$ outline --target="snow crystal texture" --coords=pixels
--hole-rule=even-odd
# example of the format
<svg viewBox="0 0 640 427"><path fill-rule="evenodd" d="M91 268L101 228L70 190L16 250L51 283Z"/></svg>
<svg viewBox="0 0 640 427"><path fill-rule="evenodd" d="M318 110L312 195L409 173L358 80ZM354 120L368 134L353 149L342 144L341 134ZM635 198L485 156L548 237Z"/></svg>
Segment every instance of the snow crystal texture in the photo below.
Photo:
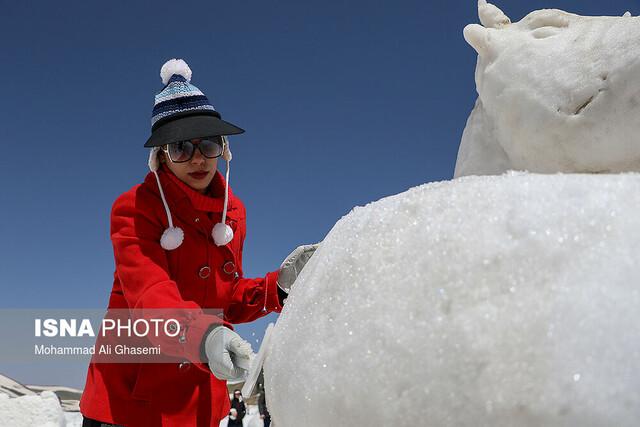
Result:
<svg viewBox="0 0 640 427"><path fill-rule="evenodd" d="M640 415L640 201L640 175L543 175L513 172L502 176L468 177L445 182L427 184L354 210L335 225L297 280L276 325L265 364L268 407L278 427L344 425L410 425L419 419L423 425L559 426L636 425Z"/></svg>
<svg viewBox="0 0 640 427"><path fill-rule="evenodd" d="M475 76L478 98L464 131L456 165L455 176L500 174L510 169L544 173L614 173L626 171L640 171L640 55L640 17L585 17L558 10L537 10L514 24L492 4L479 4L479 17L484 26L470 23L464 30L465 39L479 53Z"/></svg>

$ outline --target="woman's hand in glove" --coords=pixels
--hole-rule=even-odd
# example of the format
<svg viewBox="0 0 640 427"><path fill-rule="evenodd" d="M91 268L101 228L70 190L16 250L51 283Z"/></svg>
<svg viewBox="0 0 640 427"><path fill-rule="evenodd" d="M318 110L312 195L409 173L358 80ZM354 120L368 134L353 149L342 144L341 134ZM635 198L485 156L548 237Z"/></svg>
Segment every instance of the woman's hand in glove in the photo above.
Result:
<svg viewBox="0 0 640 427"><path fill-rule="evenodd" d="M239 335L227 327L219 326L212 330L205 338L205 350L208 361L209 367L216 378L223 380L231 380L241 378L250 367L253 353L250 344L242 339Z"/></svg>
<svg viewBox="0 0 640 427"><path fill-rule="evenodd" d="M319 244L314 244L312 245L308 245L300 246L293 251L285 260L281 265L278 276L277 283L280 288L287 293L289 293L291 287L304 267L316 250Z"/></svg>

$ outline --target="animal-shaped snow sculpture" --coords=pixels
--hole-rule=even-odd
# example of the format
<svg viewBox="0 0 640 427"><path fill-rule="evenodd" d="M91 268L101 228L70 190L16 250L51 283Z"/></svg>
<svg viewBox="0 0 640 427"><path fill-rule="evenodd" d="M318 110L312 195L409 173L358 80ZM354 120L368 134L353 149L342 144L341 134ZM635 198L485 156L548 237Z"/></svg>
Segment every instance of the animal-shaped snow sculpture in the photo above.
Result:
<svg viewBox="0 0 640 427"><path fill-rule="evenodd" d="M499 9L483 0L479 0L478 6L481 25L471 24L464 29L464 38L479 53L475 76L478 98L464 131L456 165L455 176L500 174L510 169L541 173L614 173L640 170L640 17L631 17L628 12L621 17L587 17L556 10L537 10L514 23Z"/></svg>
<svg viewBox="0 0 640 427"><path fill-rule="evenodd" d="M337 222L299 276L263 351L267 406L278 427L459 425L500 426L636 426L640 417L640 247L640 174L553 174L512 172L497 176L481 176L427 184L353 210ZM600 172L639 169L638 112L640 65L636 52L639 18L587 18L556 11L536 11L515 25L497 8L481 0L479 7L482 24L466 27L465 36L480 54L477 73L479 99L464 134L456 175L498 174L511 168L539 172Z"/></svg>

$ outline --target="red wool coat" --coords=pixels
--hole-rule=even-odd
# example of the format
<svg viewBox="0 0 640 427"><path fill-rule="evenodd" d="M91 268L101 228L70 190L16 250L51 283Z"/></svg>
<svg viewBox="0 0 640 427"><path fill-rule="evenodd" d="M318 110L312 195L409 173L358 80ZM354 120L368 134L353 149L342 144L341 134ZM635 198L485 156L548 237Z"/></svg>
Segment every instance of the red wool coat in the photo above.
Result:
<svg viewBox="0 0 640 427"><path fill-rule="evenodd" d="M280 312L276 281L278 272L269 273L263 278L252 279L242 278L242 249L246 231L246 213L243 203L230 192L227 224L235 231L231 243L221 247L215 245L211 236L212 227L221 220L223 199L225 179L217 172L210 186L211 197L201 195L188 187L164 167L158 172L174 224L185 232L181 247L166 252L160 245L160 236L169 225L154 173L148 174L144 182L119 197L114 203L111 215L111 232L116 268L108 309L127 309L142 313L144 309L187 309L196 315L188 320L188 328L182 341L177 337L160 342L162 351L172 358L170 363L103 363L94 356L89 367L86 385L79 405L84 416L104 422L127 426L217 426L228 413L230 405L225 381L215 378L202 358L200 345L207 330L212 324L250 322L272 311ZM200 308L223 310L224 319L200 312ZM96 348L109 340L99 336ZM206 278L206 269L201 273L204 266L211 268Z"/></svg>

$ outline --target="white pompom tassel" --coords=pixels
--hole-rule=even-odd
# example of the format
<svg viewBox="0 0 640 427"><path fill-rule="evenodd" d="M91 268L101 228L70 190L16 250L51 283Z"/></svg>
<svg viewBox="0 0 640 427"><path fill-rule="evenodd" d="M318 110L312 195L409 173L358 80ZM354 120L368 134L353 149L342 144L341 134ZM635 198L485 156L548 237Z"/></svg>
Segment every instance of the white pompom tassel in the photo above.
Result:
<svg viewBox="0 0 640 427"><path fill-rule="evenodd" d="M168 227L163 233L160 240L160 243L163 249L168 250L173 250L177 248L182 244L184 237L184 233L182 229L178 227Z"/></svg>
<svg viewBox="0 0 640 427"><path fill-rule="evenodd" d="M160 74L163 84L167 85L171 77L175 74L181 75L185 78L187 82L190 82L192 75L192 71L183 59L171 59L162 66Z"/></svg>
<svg viewBox="0 0 640 427"><path fill-rule="evenodd" d="M216 245L219 246L223 246L227 244L232 240L234 235L233 231L230 226L224 223L217 223L214 227L212 231L212 236Z"/></svg>
<svg viewBox="0 0 640 427"><path fill-rule="evenodd" d="M231 154L226 136L223 137L225 148L223 157L226 161L226 171L225 188L223 212L221 222L215 225L212 231L212 236L216 245L219 246L223 246L229 243L233 239L234 235L233 231L230 226L226 224L228 202L229 184L229 177Z"/></svg>
<svg viewBox="0 0 640 427"><path fill-rule="evenodd" d="M153 172L156 178L159 190L168 220L169 226L163 233L160 240L161 247L166 250L173 250L177 248L182 244L184 237L184 233L182 229L178 227L174 227L170 211L167 203L164 194L158 173L154 170Z"/></svg>

